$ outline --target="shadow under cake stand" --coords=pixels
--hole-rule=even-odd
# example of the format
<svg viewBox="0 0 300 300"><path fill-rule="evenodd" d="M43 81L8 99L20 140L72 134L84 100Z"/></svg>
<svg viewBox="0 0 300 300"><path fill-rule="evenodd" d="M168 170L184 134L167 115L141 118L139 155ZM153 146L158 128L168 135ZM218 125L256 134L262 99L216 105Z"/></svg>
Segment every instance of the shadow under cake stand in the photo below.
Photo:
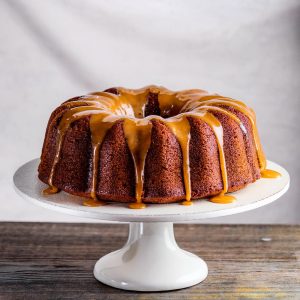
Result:
<svg viewBox="0 0 300 300"><path fill-rule="evenodd" d="M202 219L230 215L254 209L273 202L285 193L288 189L290 180L287 171L277 164L268 161L268 168L280 172L282 176L275 179L261 179L241 190L232 194L237 198L235 202L228 204L215 204L204 199L197 201L191 206L184 206L177 203L171 204L149 204L144 210L134 209L129 209L126 204L114 203L98 207L87 207L82 205L83 199L63 192L48 196L43 196L42 191L46 186L37 177L37 169L39 160L35 159L21 166L14 174L14 182L16 190L22 197L31 201L36 204L46 208L77 216L109 221L129 222L129 233L128 240L122 248L106 255L99 259L94 268L94 277L103 283L120 289L140 291L160 291L184 288L194 285L202 281L207 277L208 271L207 264L199 257L178 247L174 237L173 226L174 222L194 221Z"/></svg>

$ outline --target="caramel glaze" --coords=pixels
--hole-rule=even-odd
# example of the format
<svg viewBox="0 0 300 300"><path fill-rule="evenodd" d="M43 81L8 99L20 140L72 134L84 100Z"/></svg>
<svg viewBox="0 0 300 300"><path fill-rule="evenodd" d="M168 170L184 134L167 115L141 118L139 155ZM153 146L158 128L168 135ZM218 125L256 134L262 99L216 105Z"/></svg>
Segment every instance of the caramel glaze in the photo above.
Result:
<svg viewBox="0 0 300 300"><path fill-rule="evenodd" d="M218 195L210 198L210 201L214 203L223 203L221 204L231 203L235 201L235 197L230 195L226 195L223 193L222 193Z"/></svg>
<svg viewBox="0 0 300 300"><path fill-rule="evenodd" d="M58 193L59 190L54 186L49 186L49 187L43 190L43 195L49 195L53 194Z"/></svg>
<svg viewBox="0 0 300 300"><path fill-rule="evenodd" d="M101 206L106 204L105 202L97 200L98 199L91 198L93 199L88 199L83 202L84 207L85 206L92 207L96 207Z"/></svg>
<svg viewBox="0 0 300 300"><path fill-rule="evenodd" d="M281 174L278 172L273 170L267 169L263 170L261 172L261 177L264 178L277 178L281 177Z"/></svg>
<svg viewBox="0 0 300 300"><path fill-rule="evenodd" d="M224 194L228 191L228 182L225 157L223 147L223 129L221 123L212 113L220 112L228 116L238 123L243 133L247 134L245 127L236 115L228 111L225 107L231 107L243 113L250 120L259 164L262 178L274 178L281 175L273 170L266 170L266 160L260 142L256 126L255 113L242 102L226 97L215 94L210 94L206 91L197 89L174 92L163 87L149 86L141 89L133 89L117 88L118 95L107 92L96 92L67 102L61 105L67 105L68 109L63 115L58 127L57 149L48 181L49 187L43 193L52 194L58 192L52 181L56 166L60 158L61 149L65 134L69 128L71 123L84 117L89 117L93 154L93 162L92 181L90 193L91 199L83 203L88 206L98 206L104 204L97 199L96 190L100 148L108 130L118 121L123 121L123 130L134 162L136 183L135 192L136 202L130 203L128 207L136 209L144 208L143 197L144 171L146 157L151 141L152 120L156 119L166 124L176 137L181 147L183 160L183 174L185 190L185 200L182 205L191 205L191 187L189 159L190 126L188 118L192 117L201 119L211 127L215 135L219 152L219 157L223 186L222 192L209 200L215 203L231 203L235 197ZM160 116L152 115L145 117L145 108L150 94L157 94L160 112Z"/></svg>

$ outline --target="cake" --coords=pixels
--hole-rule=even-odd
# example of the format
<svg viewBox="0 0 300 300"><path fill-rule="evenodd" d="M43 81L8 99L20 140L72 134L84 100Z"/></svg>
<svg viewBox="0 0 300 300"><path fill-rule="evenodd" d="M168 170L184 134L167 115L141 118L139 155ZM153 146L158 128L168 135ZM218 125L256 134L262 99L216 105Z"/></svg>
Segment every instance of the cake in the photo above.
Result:
<svg viewBox="0 0 300 300"><path fill-rule="evenodd" d="M196 89L174 92L163 87L148 86L141 89L111 88L104 91L73 98L63 103L51 114L46 131L38 173L39 180L49 185L43 194L52 194L61 191L87 198L85 205L95 206L110 202L126 202L132 208L144 208L146 203L168 203L179 202L189 206L194 199L207 198L214 202L226 203L232 201L234 197L226 194L243 188L261 177L274 177L279 175L266 170L266 161L258 135L254 111L238 100Z"/></svg>

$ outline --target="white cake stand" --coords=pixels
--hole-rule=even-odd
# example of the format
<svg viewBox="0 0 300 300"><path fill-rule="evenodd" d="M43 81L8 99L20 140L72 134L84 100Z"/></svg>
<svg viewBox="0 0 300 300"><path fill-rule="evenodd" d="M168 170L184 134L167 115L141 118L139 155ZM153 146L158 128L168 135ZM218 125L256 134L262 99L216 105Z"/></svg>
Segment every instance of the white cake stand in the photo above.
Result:
<svg viewBox="0 0 300 300"><path fill-rule="evenodd" d="M14 182L17 192L23 197L43 207L77 216L97 219L101 220L129 222L129 234L127 242L121 249L108 254L98 260L94 269L94 275L96 279L106 284L120 289L142 291L159 291L179 289L194 285L202 281L207 277L208 271L207 265L202 259L195 255L179 248L174 237L173 222L194 221L201 219L235 214L257 208L273 202L286 192L289 186L289 175L285 169L275 163L268 161L268 167L281 173L282 177L275 179L261 179L242 190L234 193L237 200L230 204L217 204L204 200L195 201L193 206L185 206L177 204L157 205L148 205L146 209L140 210L133 210L122 204L113 204L97 207L87 207L82 205L82 198L69 195L63 192L48 196L43 196L41 192L46 186L37 179L37 168L39 160L35 159L21 166L14 175Z"/></svg>

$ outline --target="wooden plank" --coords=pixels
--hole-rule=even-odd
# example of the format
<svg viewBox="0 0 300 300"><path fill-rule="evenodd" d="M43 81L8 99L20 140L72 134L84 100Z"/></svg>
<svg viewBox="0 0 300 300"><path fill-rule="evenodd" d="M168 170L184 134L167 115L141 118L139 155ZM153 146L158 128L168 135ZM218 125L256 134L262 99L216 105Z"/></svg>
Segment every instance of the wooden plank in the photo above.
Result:
<svg viewBox="0 0 300 300"><path fill-rule="evenodd" d="M176 291L160 293L146 293L128 292L112 288L102 284L95 280L92 273L95 262L103 255L122 246L127 236L127 225L29 223L0 223L0 299L123 299L125 295L133 299L300 299L300 226L260 225L175 225L175 231L177 240L181 247L201 256L209 265L209 276L204 282L191 288Z"/></svg>

